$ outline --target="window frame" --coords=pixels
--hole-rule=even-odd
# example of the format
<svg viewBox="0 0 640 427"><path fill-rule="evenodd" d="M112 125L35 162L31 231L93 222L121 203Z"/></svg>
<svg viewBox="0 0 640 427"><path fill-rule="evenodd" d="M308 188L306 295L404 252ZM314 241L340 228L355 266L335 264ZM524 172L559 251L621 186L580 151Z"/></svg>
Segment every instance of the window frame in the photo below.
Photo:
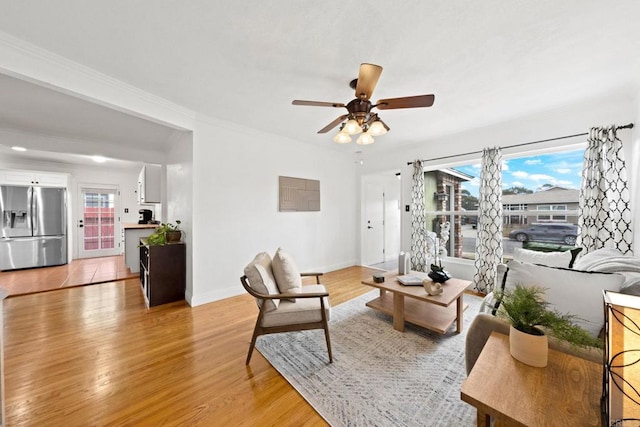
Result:
<svg viewBox="0 0 640 427"><path fill-rule="evenodd" d="M507 147L503 148L503 161L524 157L528 157L581 150L585 150L587 146L587 142L580 142L566 145L541 147L536 149L524 149L520 146L511 148ZM481 163L480 151L466 155L461 155L456 157L460 160L445 162L441 158L432 162L428 161L423 162L423 172L435 171L440 169L453 168ZM455 244L453 234L454 233L453 220L456 215L463 217L476 217L476 223L477 225L478 210L462 210L460 211L425 211L426 216L436 216L445 217L452 222L451 233L448 243L449 247ZM524 219L523 225L525 226L534 224L526 217L534 215L544 215L550 211L529 210L527 204L521 204L525 209L517 210L507 210L503 203L503 223L510 215L517 216ZM445 259L450 262L460 263L465 265L475 263L474 259L456 257L448 255ZM579 211L577 208L570 210L566 209L562 211L554 211L554 216L562 215L566 218L572 216L578 216ZM562 222L560 220L549 222Z"/></svg>

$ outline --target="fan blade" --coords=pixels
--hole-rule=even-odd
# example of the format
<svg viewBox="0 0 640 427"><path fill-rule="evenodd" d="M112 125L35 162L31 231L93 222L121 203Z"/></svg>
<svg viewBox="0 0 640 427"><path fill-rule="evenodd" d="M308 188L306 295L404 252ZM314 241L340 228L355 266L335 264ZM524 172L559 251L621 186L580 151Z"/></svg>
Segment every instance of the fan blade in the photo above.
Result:
<svg viewBox="0 0 640 427"><path fill-rule="evenodd" d="M424 107L429 107L433 105L435 98L433 94L428 95L424 95L407 97L393 98L379 100L375 106L380 110L393 109L409 108Z"/></svg>
<svg viewBox="0 0 640 427"><path fill-rule="evenodd" d="M298 100L294 100L293 102L292 100L292 105L313 106L334 107L345 107L345 104L341 103L324 102L312 101Z"/></svg>
<svg viewBox="0 0 640 427"><path fill-rule="evenodd" d="M382 67L374 64L362 63L360 67L355 94L356 98L362 99L360 98L370 99L370 98L380 76L382 71Z"/></svg>
<svg viewBox="0 0 640 427"><path fill-rule="evenodd" d="M349 116L347 115L342 115L320 130L316 133L322 134L320 133L326 133L330 130L332 129L340 123L346 118Z"/></svg>

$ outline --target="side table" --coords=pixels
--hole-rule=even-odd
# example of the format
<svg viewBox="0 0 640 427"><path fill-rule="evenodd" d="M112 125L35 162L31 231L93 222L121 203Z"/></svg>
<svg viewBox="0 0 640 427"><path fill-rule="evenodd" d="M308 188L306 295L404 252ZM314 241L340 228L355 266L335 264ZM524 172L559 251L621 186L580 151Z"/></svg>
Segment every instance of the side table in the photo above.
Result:
<svg viewBox="0 0 640 427"><path fill-rule="evenodd" d="M581 427L601 425L600 402L603 369L601 365L564 353L550 349L547 368L535 368L519 362L510 355L508 336L493 331L476 363L461 388L461 399L477 408L477 426L490 426L491 417L495 419L497 425L520 426L572 426Z"/></svg>

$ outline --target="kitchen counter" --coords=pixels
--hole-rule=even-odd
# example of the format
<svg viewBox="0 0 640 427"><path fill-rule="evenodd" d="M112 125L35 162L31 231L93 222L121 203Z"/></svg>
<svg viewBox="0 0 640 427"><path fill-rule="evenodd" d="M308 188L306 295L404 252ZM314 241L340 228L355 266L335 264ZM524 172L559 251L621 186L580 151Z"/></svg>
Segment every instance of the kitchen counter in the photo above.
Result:
<svg viewBox="0 0 640 427"><path fill-rule="evenodd" d="M160 224L148 224L128 223L123 223L123 227L125 230L130 229L139 229L152 228L154 229L160 226Z"/></svg>
<svg viewBox="0 0 640 427"><path fill-rule="evenodd" d="M124 235L125 264L133 274L139 272L140 266L140 258L138 246L141 238L147 237L153 233L161 224L147 224L127 223L123 223Z"/></svg>

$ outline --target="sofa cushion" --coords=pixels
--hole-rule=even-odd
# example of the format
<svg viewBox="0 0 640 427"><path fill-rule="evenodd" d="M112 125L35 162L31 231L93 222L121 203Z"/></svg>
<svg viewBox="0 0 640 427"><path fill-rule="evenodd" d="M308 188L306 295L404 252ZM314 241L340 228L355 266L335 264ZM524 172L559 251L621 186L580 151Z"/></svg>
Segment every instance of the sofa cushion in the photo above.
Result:
<svg viewBox="0 0 640 427"><path fill-rule="evenodd" d="M275 278L276 284L281 293L299 293L302 287L301 275L295 262L291 256L278 248L272 260L272 266L273 274Z"/></svg>
<svg viewBox="0 0 640 427"><path fill-rule="evenodd" d="M569 267L572 260L572 254L570 251L556 252L543 252L519 248L514 248L513 259L518 261L543 265L551 267Z"/></svg>
<svg viewBox="0 0 640 427"><path fill-rule="evenodd" d="M244 273L247 277L252 288L257 292L264 294L277 294L279 293L272 271L270 254L263 252L256 255L252 261L244 268ZM275 310L281 302L277 299L265 301L265 308L266 312ZM258 305L261 306L261 300L258 300Z"/></svg>
<svg viewBox="0 0 640 427"><path fill-rule="evenodd" d="M571 314L575 316L573 323L583 328L593 335L598 336L604 323L602 290L620 291L625 278L622 274L590 272L538 265L513 260L508 263L507 276L505 282L505 289L513 289L519 284L524 286L535 285L546 289L545 298L551 304L551 308L563 314Z"/></svg>

